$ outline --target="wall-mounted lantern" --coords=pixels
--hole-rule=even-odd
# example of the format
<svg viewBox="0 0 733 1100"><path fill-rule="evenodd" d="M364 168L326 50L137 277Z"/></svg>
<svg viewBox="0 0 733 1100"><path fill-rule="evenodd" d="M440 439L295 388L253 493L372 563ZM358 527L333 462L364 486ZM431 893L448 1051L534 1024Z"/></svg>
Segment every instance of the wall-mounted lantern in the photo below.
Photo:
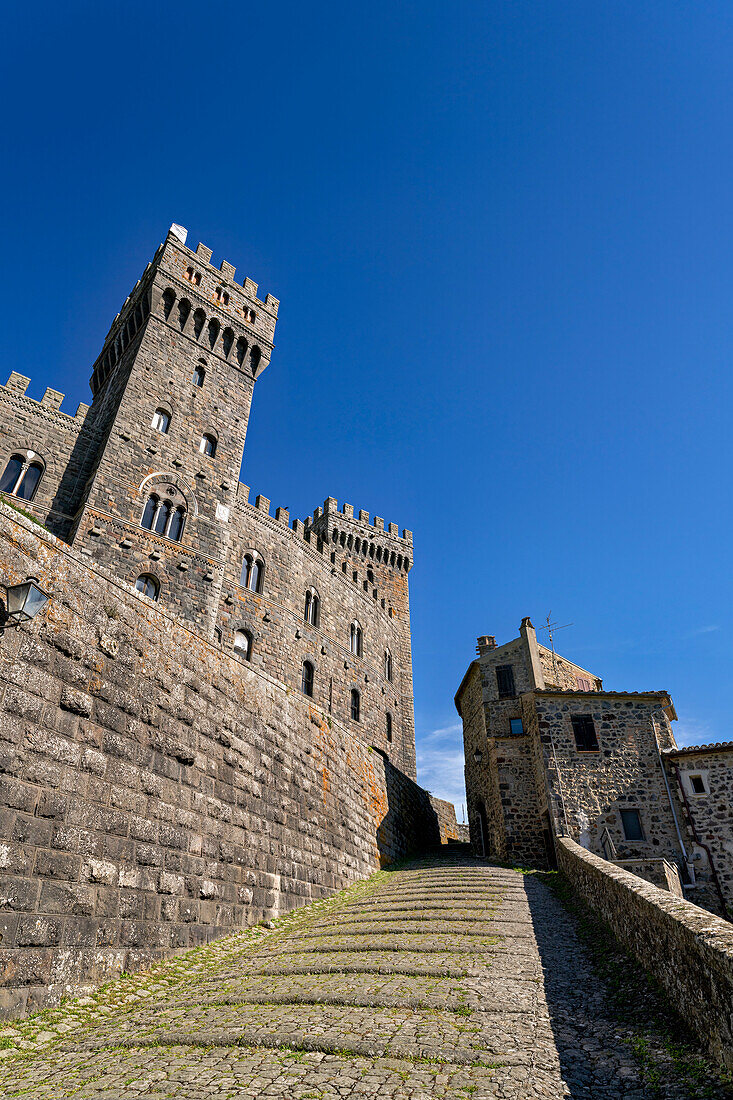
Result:
<svg viewBox="0 0 733 1100"><path fill-rule="evenodd" d="M28 577L25 581L15 585L5 586L6 590L6 620L1 624L4 629L18 626L35 618L49 600L50 596L40 588L36 577Z"/></svg>
<svg viewBox="0 0 733 1100"><path fill-rule="evenodd" d="M481 763L483 758L483 753L479 748L473 753L474 760L477 765Z"/></svg>

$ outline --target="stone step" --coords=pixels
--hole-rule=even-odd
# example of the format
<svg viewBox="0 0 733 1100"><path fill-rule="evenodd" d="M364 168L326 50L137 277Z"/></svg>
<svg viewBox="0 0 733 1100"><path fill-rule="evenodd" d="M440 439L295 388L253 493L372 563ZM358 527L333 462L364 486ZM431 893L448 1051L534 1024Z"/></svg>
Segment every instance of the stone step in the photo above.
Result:
<svg viewBox="0 0 733 1100"><path fill-rule="evenodd" d="M330 972L322 974L290 975L282 978L265 975L249 976L198 983L195 987L170 991L161 998L151 998L144 1003L147 1011L180 1009L186 1011L194 1002L199 1010L204 1006L291 1005L340 1005L345 1007L393 1008L455 1012L465 1016L481 1012L533 1012L539 993L538 982L530 977L518 978L511 976L492 977L487 983L487 973L456 979L412 975Z"/></svg>
<svg viewBox="0 0 733 1100"><path fill-rule="evenodd" d="M419 935L397 934L390 936L380 933L379 937L373 934L359 936L353 935L321 937L314 939L304 936L291 944L273 945L269 957L306 950L310 952L331 951L335 949L348 950L356 952L371 951L398 951L406 954L421 953L465 953L477 955L500 941L500 936L487 934L484 938L478 937L460 937L456 935ZM531 931L527 931L526 938L532 938Z"/></svg>
<svg viewBox="0 0 733 1100"><path fill-rule="evenodd" d="M545 1093L523 1091L530 1072L527 1064L460 1064L446 1058L435 1064L418 1058L374 1057L285 1049L263 1044L256 1046L180 1046L103 1048L68 1054L70 1075L76 1085L89 1082L78 1094L86 1100L127 1100L139 1096L155 1100L197 1100L232 1097L243 1100L302 1100L309 1097L324 1100L399 1098L457 1097L461 1100L485 1100L489 1097L517 1097L554 1096L549 1089ZM59 1084L67 1067L45 1073L31 1060L18 1065L10 1095L29 1100L59 1100ZM145 1083L133 1091L127 1083ZM532 1081L536 1081L536 1069L532 1067Z"/></svg>
<svg viewBox="0 0 733 1100"><path fill-rule="evenodd" d="M532 1042L535 1031L533 1014L507 1014L505 1010L463 1016L435 1008L427 1012L409 1008L389 1008L297 1003L293 1004L269 1004L265 1013L261 1004L211 1005L183 1004L175 1008L159 1007L153 1011L137 1011L129 1014L121 1027L115 1019L105 1021L98 1029L91 1028L89 1040L72 1044L73 1049L89 1051L105 1047L155 1045L200 1046L275 1046L363 1055L413 1058L448 1058L457 1065L497 1061L527 1065L532 1059Z"/></svg>

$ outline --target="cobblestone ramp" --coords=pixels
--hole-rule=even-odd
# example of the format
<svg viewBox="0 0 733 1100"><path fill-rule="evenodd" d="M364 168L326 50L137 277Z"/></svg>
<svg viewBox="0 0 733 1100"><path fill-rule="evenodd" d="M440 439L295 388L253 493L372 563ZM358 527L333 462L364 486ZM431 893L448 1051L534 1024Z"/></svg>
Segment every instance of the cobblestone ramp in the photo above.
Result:
<svg viewBox="0 0 733 1100"><path fill-rule="evenodd" d="M49 1100L129 1100L134 1096L183 1100L284 1097L290 1100L331 1100L364 1097L410 1100L426 1097L484 1098L585 1097L595 1100L647 1096L616 1026L603 1017L603 997L576 941L569 918L543 885L519 874L451 853L378 875L338 897L285 916L270 929L256 929L221 940L55 1010L0 1030L0 1096ZM554 971L548 981L545 968L550 955Z"/></svg>

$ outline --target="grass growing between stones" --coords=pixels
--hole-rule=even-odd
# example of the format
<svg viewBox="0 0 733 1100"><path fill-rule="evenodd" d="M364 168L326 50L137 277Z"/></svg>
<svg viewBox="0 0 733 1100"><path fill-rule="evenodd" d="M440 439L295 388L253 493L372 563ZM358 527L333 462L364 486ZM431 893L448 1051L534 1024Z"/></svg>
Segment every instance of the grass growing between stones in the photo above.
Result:
<svg viewBox="0 0 733 1100"><path fill-rule="evenodd" d="M0 1064L7 1063L8 1058L34 1055L57 1040L68 1039L73 1032L99 1025L103 1019L114 1013L130 1011L158 992L194 985L219 967L224 958L238 959L258 951L265 940L274 943L302 927L310 925L323 916L335 913L358 898L367 896L377 890L409 861L404 861L376 872L367 879L349 886L327 898L318 899L267 922L262 922L178 954L134 973L123 972L115 979L100 986L94 993L73 999L61 998L57 1006L45 1008L22 1019L9 1022L0 1028Z"/></svg>
<svg viewBox="0 0 733 1100"><path fill-rule="evenodd" d="M538 879L548 886L574 919L577 934L606 990L608 1001L614 1015L630 1034L624 1041L628 1043L640 1067L646 1086L653 1095L662 1099L671 1080L676 1086L685 1088L690 1100L733 1100L733 1075L721 1070L710 1060L701 1055L698 1047L690 1041L688 1028L670 1003L664 990L619 944L609 926L599 918L575 892L560 872L534 872Z"/></svg>

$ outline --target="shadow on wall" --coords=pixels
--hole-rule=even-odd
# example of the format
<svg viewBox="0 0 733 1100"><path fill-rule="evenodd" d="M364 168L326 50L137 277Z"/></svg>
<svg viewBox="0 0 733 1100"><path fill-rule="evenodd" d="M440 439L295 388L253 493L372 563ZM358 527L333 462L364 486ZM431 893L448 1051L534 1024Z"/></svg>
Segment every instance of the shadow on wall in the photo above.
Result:
<svg viewBox="0 0 733 1100"><path fill-rule="evenodd" d="M441 846L441 835L438 817L431 803L429 794L393 765L383 751L375 747L372 751L382 758L384 766L384 786L386 791L387 811L378 826L376 839L381 867L412 854L426 851Z"/></svg>

